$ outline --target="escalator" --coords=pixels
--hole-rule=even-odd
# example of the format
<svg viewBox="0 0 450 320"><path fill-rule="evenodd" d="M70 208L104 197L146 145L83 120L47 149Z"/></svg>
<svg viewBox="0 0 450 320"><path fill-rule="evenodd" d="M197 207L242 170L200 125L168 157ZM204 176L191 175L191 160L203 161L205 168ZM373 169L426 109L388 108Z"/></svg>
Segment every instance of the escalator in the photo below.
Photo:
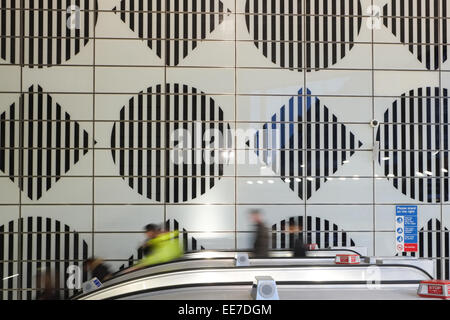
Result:
<svg viewBox="0 0 450 320"><path fill-rule="evenodd" d="M101 289L73 298L79 300L128 299L132 300L161 299L197 299L201 300L212 299L251 299L250 292L257 276L271 277L276 281L280 299L417 299L416 292L420 281L433 279L432 275L416 265L409 264L407 260L402 260L398 263L376 265L363 263L359 265L335 265L333 256L326 257L286 258L249 259L249 265L244 267L236 267L234 259L229 257L232 252L208 252L209 258L199 257L195 254L189 255L185 259L156 266L117 276L104 284ZM423 266L429 262L423 261Z"/></svg>

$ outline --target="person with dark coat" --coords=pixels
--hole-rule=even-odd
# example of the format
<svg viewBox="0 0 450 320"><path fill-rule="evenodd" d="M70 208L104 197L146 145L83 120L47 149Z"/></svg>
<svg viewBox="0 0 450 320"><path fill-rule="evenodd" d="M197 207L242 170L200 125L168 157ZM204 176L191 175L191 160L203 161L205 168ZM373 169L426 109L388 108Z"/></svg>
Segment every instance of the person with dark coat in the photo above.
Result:
<svg viewBox="0 0 450 320"><path fill-rule="evenodd" d="M303 226L301 225L290 225L289 228L289 232L294 235L294 243L292 249L293 249L294 257L298 258L305 257L306 257L306 253L307 249L305 244L304 243L302 230L303 232Z"/></svg>
<svg viewBox="0 0 450 320"><path fill-rule="evenodd" d="M269 237L269 230L264 223L262 218L262 214L258 210L254 210L250 212L250 216L251 220L254 224L256 229L255 242L254 240L253 253L254 257L267 257L268 255L270 238Z"/></svg>
<svg viewBox="0 0 450 320"><path fill-rule="evenodd" d="M59 274L54 273L50 270L45 270L37 274L36 281L38 290L36 296L36 300L62 300L61 291L57 287L55 283L55 279L59 278Z"/></svg>
<svg viewBox="0 0 450 320"><path fill-rule="evenodd" d="M104 262L103 260L94 257L89 259L85 261L85 266L86 270L91 272L92 278L96 277L102 283L106 281L112 277L112 273L109 268Z"/></svg>

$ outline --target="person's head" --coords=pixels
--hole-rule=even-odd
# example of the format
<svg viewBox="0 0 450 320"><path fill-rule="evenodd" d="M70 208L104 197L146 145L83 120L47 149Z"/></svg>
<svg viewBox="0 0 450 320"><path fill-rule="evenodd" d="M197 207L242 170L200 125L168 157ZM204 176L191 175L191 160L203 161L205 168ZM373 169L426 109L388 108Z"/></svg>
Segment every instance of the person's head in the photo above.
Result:
<svg viewBox="0 0 450 320"><path fill-rule="evenodd" d="M154 224L147 224L144 229L147 239L151 239L155 237L161 232L161 228L158 225Z"/></svg>
<svg viewBox="0 0 450 320"><path fill-rule="evenodd" d="M256 223L261 223L263 219L262 220L262 215L260 211L255 209L250 211L250 219L253 223L258 224Z"/></svg>
<svg viewBox="0 0 450 320"><path fill-rule="evenodd" d="M94 264L101 262L101 260L95 257L92 257L84 261L84 265L83 266L85 270L90 271L93 269Z"/></svg>
<svg viewBox="0 0 450 320"><path fill-rule="evenodd" d="M290 224L288 230L290 233L294 233L301 232L303 231L303 227L301 223L297 224L293 223L294 224Z"/></svg>
<svg viewBox="0 0 450 320"><path fill-rule="evenodd" d="M54 287L53 274L51 270L38 270L38 272L36 276L36 280L38 287L38 288L51 289Z"/></svg>

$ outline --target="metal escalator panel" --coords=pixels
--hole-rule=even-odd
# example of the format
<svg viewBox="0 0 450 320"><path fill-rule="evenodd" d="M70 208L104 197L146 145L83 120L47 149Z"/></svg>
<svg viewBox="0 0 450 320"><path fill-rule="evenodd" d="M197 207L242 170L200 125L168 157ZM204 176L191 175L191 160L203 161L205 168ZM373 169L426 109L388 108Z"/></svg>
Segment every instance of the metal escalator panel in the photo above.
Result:
<svg viewBox="0 0 450 320"><path fill-rule="evenodd" d="M114 299L130 295L134 295L144 292L163 290L171 288L180 288L194 286L226 285L233 284L237 285L252 284L256 276L270 276L278 282L283 283L317 283L344 284L367 283L374 280L373 275L374 270L378 272L376 280L382 282L413 282L418 283L423 280L432 279L427 273L416 267L393 265L385 265L376 267L367 265L349 266L336 266L324 265L322 266L302 266L266 267L220 268L212 268L178 271L153 275L129 281L105 288L79 298L81 300L93 300Z"/></svg>
<svg viewBox="0 0 450 320"><path fill-rule="evenodd" d="M216 267L220 268L225 267L234 267L234 259L228 258L223 258L221 259L196 259L180 260L153 266L128 273L124 274L118 275L104 283L104 286L109 286L138 278L155 274L165 273L174 271L178 271L187 269L202 268L207 268Z"/></svg>
<svg viewBox="0 0 450 320"><path fill-rule="evenodd" d="M281 300L414 300L423 299L417 293L418 284L402 285L384 285L376 290L370 289L365 285L285 285L281 284L277 286L278 288L278 293ZM226 286L221 285L217 286L188 287L141 293L120 298L117 300L186 300L186 296L191 300L253 300L248 285L240 285Z"/></svg>

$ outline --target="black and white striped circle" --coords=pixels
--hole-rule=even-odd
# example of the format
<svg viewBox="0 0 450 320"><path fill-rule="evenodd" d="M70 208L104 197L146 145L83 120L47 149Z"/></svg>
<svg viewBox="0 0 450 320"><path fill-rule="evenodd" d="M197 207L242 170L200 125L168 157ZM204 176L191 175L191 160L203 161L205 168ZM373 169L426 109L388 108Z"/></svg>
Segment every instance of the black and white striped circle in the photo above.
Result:
<svg viewBox="0 0 450 320"><path fill-rule="evenodd" d="M7 174L12 182L16 183L28 198L32 200L39 200L88 153L94 143L86 130L76 121L72 120L70 115L48 94L38 85L32 85L27 92L21 95L20 100L14 103L4 112L0 114L0 172Z"/></svg>
<svg viewBox="0 0 450 320"><path fill-rule="evenodd" d="M334 1L296 0L281 0L273 1L247 0L245 10L246 25L256 47L273 63L283 68L300 71L304 70L309 71L329 68L345 57L354 46L355 39L360 32L362 24L362 8L359 0Z"/></svg>
<svg viewBox="0 0 450 320"><path fill-rule="evenodd" d="M276 249L290 249L294 248L295 241L296 237L305 235L304 241L308 244L317 244L318 248L325 249L331 247L352 247L356 246L354 241L349 236L346 232L339 228L339 226L323 218L310 216L308 215L305 222L304 216L291 217L272 225L272 241L271 248ZM292 233L288 233L290 226L303 226L303 232L296 234Z"/></svg>
<svg viewBox="0 0 450 320"><path fill-rule="evenodd" d="M303 98L303 89L300 89L297 97L291 97L288 104L282 106L278 112L272 116L270 122L265 123L255 134L252 141L248 141L248 146L254 149L256 154L260 157L265 164L285 182L289 184L290 189L302 199L309 199L347 162L363 144L350 129L348 125L340 123L337 117L316 97L312 97L309 88L306 92L307 98ZM306 176L306 184L301 180ZM304 115L306 106L306 117Z"/></svg>
<svg viewBox="0 0 450 320"><path fill-rule="evenodd" d="M408 50L429 70L435 70L439 69L440 65L446 61L448 57L448 18L450 15L450 7L447 0L421 1L404 1L392 0L383 7L383 25L390 30L394 36L398 38L403 44L408 45Z"/></svg>
<svg viewBox="0 0 450 320"><path fill-rule="evenodd" d="M21 261L22 271L18 278L11 278L5 281L0 281L0 300L8 300L17 299L19 291L22 290L22 299L30 301L33 297L33 289L42 289L45 284L37 281L36 275L43 270L54 272L53 278L56 289L60 289L65 300L75 293L73 289L68 288L67 281L70 275L66 271L70 265L79 266L82 272L82 282L87 281L87 272L82 269L82 262L88 258L89 250L88 245L79 233L60 221L49 218L37 216L38 217L29 217L11 221L0 226L0 279L17 273L18 262L12 260ZM19 250L20 246L24 250Z"/></svg>
<svg viewBox="0 0 450 320"><path fill-rule="evenodd" d="M120 15L120 19L141 39L143 40L150 49L154 50L158 57L162 58L167 66L176 66L192 52L197 48L202 41L220 25L224 22L225 16L231 13L220 0L191 0L187 1L171 0L154 0L150 1L134 0L122 0L119 5L112 10L116 13Z"/></svg>
<svg viewBox="0 0 450 320"><path fill-rule="evenodd" d="M430 219L423 228L421 228L418 234L419 235L418 240L419 248L417 253L413 252L414 253L404 252L401 254L404 256L423 257L437 259L436 266L437 279L450 279L450 234L448 228L441 225L441 221L438 219ZM444 260L444 264L443 269L440 260ZM441 233L441 226L444 233Z"/></svg>
<svg viewBox="0 0 450 320"><path fill-rule="evenodd" d="M120 113L120 122L115 123L112 131L111 144L113 160L119 168L120 174L130 187L145 197L161 202L179 203L189 201L202 195L215 186L223 175L224 165L228 162L227 157L231 147L230 128L228 124L224 122L224 113L220 106L203 92L195 88L179 84L167 84L165 88L161 85L150 88L131 98L128 105L123 107ZM181 131L189 133L182 139ZM209 137L208 132L217 133ZM183 140L183 147L178 143Z"/></svg>
<svg viewBox="0 0 450 320"><path fill-rule="evenodd" d="M384 171L384 175L389 178L393 185L405 195L415 200L430 203L446 202L450 200L449 177L450 166L449 161L449 148L448 89L441 89L437 87L426 87L412 90L402 95L400 99L394 101L391 107L385 112L383 122L377 133L377 140L380 145L380 150L378 160Z"/></svg>
<svg viewBox="0 0 450 320"><path fill-rule="evenodd" d="M2 0L0 8L0 58L12 64L18 64L22 63L31 67L36 66L40 68L44 66L59 65L66 62L79 53L88 43L93 36L98 14L97 0L25 0L27 10L20 10L20 1L12 0ZM23 37L23 45L20 44ZM23 61L20 60L23 53ZM21 29L23 24L23 35Z"/></svg>

